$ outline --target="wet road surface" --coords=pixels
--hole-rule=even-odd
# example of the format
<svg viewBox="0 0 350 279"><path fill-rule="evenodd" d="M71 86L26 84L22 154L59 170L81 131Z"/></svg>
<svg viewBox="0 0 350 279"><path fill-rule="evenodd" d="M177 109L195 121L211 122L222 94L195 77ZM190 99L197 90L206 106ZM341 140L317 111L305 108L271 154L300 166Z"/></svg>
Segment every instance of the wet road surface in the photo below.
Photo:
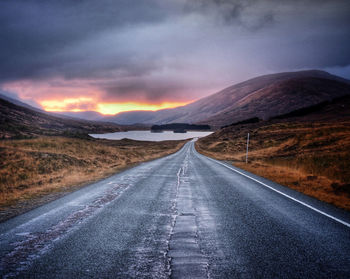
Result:
<svg viewBox="0 0 350 279"><path fill-rule="evenodd" d="M213 160L197 153L194 148L194 142L189 142L177 153L164 158L143 164L89 186L27 213L0 224L0 273L3 278L350 278L350 217L348 213L279 185L221 162Z"/></svg>

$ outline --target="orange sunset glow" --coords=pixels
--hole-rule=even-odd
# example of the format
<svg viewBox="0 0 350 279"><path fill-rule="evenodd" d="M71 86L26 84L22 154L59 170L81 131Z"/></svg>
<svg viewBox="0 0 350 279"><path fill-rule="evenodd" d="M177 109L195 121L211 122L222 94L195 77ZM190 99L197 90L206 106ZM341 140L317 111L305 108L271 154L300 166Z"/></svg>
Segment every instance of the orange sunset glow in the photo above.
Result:
<svg viewBox="0 0 350 279"><path fill-rule="evenodd" d="M42 107L47 111L55 112L66 111L75 111L75 112L79 111L83 111L84 110L79 108L79 107L81 103L93 103L93 99L91 98L86 97L82 97L80 98L69 98L61 100L46 100L39 102Z"/></svg>
<svg viewBox="0 0 350 279"><path fill-rule="evenodd" d="M60 112L64 111L77 112L88 110L92 110L100 113L106 115L113 115L121 112L143 110L154 111L162 109L173 108L185 105L191 102L164 102L157 104L132 102L112 103L100 103L96 101L92 98L86 97L80 97L78 98L68 98L61 100L46 100L40 101L40 105L47 111L54 112Z"/></svg>

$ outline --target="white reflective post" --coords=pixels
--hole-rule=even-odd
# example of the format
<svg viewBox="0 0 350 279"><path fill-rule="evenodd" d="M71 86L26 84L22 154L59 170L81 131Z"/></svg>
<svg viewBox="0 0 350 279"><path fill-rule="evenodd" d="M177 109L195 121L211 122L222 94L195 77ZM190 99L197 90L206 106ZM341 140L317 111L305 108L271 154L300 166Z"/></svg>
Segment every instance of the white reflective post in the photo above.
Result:
<svg viewBox="0 0 350 279"><path fill-rule="evenodd" d="M246 165L248 162L248 156L249 142L249 134L248 132L247 138L246 153Z"/></svg>

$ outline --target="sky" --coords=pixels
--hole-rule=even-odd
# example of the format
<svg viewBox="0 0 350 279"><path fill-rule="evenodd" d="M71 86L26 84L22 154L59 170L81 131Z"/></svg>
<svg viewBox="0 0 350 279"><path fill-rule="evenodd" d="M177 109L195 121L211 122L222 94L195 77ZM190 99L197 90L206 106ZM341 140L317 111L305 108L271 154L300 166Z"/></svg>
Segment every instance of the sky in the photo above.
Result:
<svg viewBox="0 0 350 279"><path fill-rule="evenodd" d="M218 91L226 87L259 75L287 71L319 69L350 79L350 0L182 0L36 0L0 0L0 92L49 111L97 111L104 114L112 114L129 110L153 110L183 105Z"/></svg>

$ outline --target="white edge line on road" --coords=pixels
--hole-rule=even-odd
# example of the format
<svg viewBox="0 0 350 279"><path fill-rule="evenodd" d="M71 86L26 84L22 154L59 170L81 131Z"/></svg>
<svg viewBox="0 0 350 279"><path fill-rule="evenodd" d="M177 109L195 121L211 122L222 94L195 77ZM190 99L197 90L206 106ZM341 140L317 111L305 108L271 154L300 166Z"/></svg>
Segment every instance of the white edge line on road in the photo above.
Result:
<svg viewBox="0 0 350 279"><path fill-rule="evenodd" d="M223 163L213 159L206 156L204 156L208 159L229 169L258 183L282 195L294 201L319 213L325 216L350 228L350 224L344 221L324 212L310 205L299 200L280 191L258 180L239 171L235 169L230 167Z"/></svg>

